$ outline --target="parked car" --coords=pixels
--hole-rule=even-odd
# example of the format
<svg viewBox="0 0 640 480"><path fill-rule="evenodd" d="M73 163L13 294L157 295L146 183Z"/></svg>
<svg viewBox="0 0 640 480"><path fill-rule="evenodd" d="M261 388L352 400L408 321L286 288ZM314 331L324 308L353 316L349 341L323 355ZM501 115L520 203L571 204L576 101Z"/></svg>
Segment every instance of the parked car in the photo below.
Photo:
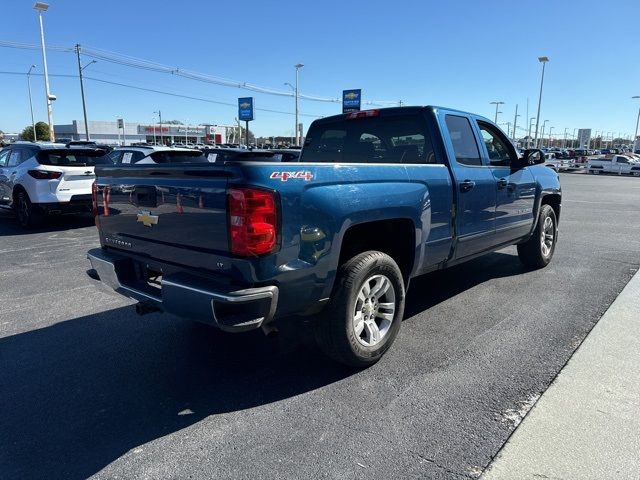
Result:
<svg viewBox="0 0 640 480"><path fill-rule="evenodd" d="M94 166L101 164L110 164L110 160L106 157L107 150L88 146L68 146L63 144L49 143L16 142L0 151L0 207L15 210L18 223L25 228L33 228L41 225L47 216L91 211L91 187L94 180Z"/></svg>
<svg viewBox="0 0 640 480"><path fill-rule="evenodd" d="M568 170L574 166L574 162L572 160L562 159L556 157L557 153L545 153L545 160L544 165L552 169L557 172L564 171Z"/></svg>
<svg viewBox="0 0 640 480"><path fill-rule="evenodd" d="M588 160L588 173L592 174L609 173L614 173L620 175L627 175L640 176L640 163L634 158L624 155L613 155L608 157Z"/></svg>
<svg viewBox="0 0 640 480"><path fill-rule="evenodd" d="M207 161L201 151L186 148L155 146L138 146L120 147L113 150L108 156L112 163L117 165L143 163L141 164L158 163L203 163Z"/></svg>
<svg viewBox="0 0 640 480"><path fill-rule="evenodd" d="M213 163L222 163L230 161L250 161L273 162L282 161L282 155L277 155L273 151L253 149L253 150L237 148L216 148L214 149L204 149L203 154L207 161Z"/></svg>
<svg viewBox="0 0 640 480"><path fill-rule="evenodd" d="M390 348L402 324L406 292L412 277L454 265L515 243L521 262L532 268L542 268L552 261L561 209L561 189L558 176L545 166L541 150L529 150L520 158L510 140L493 122L480 116L439 107L402 107L356 112L315 120L309 127L299 163L233 161L173 168L169 165L132 165L124 178L117 165L98 168L94 202L117 208L117 216L99 211L96 220L102 247L88 251L88 259L103 283L124 295L139 300L137 312L166 311L235 332L259 328L269 333L282 317L312 316L318 344L333 359L360 368L376 362ZM119 193L124 183L135 186L132 193Z"/></svg>

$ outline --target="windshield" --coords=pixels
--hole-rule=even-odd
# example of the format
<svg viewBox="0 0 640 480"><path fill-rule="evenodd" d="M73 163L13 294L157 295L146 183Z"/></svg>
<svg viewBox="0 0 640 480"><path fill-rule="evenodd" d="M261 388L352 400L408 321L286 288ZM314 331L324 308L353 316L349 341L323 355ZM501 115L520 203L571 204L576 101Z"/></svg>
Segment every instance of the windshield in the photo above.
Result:
<svg viewBox="0 0 640 480"><path fill-rule="evenodd" d="M112 163L106 154L106 150L84 150L74 151L63 150L59 151L39 151L37 158L40 165L67 166L75 166L82 167L109 164Z"/></svg>

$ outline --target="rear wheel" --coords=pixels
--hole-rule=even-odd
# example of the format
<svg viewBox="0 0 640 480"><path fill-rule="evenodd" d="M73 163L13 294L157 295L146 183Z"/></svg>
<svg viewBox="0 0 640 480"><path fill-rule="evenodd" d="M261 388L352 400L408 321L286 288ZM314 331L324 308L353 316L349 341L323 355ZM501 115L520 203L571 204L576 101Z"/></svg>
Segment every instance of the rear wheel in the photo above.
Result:
<svg viewBox="0 0 640 480"><path fill-rule="evenodd" d="M391 257L381 252L369 251L355 256L340 267L334 294L327 308L316 321L316 338L320 347L327 355L344 364L356 367L365 367L377 362L393 343L399 331L403 317L405 296L404 282L399 267Z"/></svg>
<svg viewBox="0 0 640 480"><path fill-rule="evenodd" d="M544 204L541 207L537 224L534 233L526 242L517 245L518 255L523 264L531 268L543 268L550 262L554 252L556 244L558 231L557 228L557 220L555 212L551 206Z"/></svg>
<svg viewBox="0 0 640 480"><path fill-rule="evenodd" d="M42 225L44 218L39 208L33 205L30 200L27 193L24 191L19 191L16 196L14 205L18 222L25 229L36 228Z"/></svg>

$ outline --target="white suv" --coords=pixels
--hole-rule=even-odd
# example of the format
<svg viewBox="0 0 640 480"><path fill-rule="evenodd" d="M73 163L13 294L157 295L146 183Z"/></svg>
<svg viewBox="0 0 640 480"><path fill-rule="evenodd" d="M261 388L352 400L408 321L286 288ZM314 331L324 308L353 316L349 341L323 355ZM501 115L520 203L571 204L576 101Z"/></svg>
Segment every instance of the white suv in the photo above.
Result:
<svg viewBox="0 0 640 480"><path fill-rule="evenodd" d="M113 150L109 155L110 160L115 164L151 164L174 163L189 163L194 162L198 163L207 162L206 157L198 150L187 148L181 148L157 146L136 145L132 146L119 147Z"/></svg>
<svg viewBox="0 0 640 480"><path fill-rule="evenodd" d="M0 150L0 208L14 208L20 226L27 228L37 227L49 215L85 212L91 212L91 190L94 179L94 166L98 164L110 164L106 149L86 146L78 147L54 143L44 144L25 142L18 142Z"/></svg>

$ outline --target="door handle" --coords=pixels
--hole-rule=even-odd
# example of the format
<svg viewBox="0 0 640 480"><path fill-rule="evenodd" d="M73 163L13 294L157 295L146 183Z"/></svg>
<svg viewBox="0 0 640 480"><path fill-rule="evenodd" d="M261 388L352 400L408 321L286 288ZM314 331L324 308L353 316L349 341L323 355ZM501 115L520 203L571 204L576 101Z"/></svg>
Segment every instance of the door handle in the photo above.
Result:
<svg viewBox="0 0 640 480"><path fill-rule="evenodd" d="M464 193L469 191L475 186L475 182L470 180L465 180L459 183L460 192Z"/></svg>
<svg viewBox="0 0 640 480"><path fill-rule="evenodd" d="M504 188L508 186L508 181L506 178L502 178L497 181L497 183L499 188Z"/></svg>

